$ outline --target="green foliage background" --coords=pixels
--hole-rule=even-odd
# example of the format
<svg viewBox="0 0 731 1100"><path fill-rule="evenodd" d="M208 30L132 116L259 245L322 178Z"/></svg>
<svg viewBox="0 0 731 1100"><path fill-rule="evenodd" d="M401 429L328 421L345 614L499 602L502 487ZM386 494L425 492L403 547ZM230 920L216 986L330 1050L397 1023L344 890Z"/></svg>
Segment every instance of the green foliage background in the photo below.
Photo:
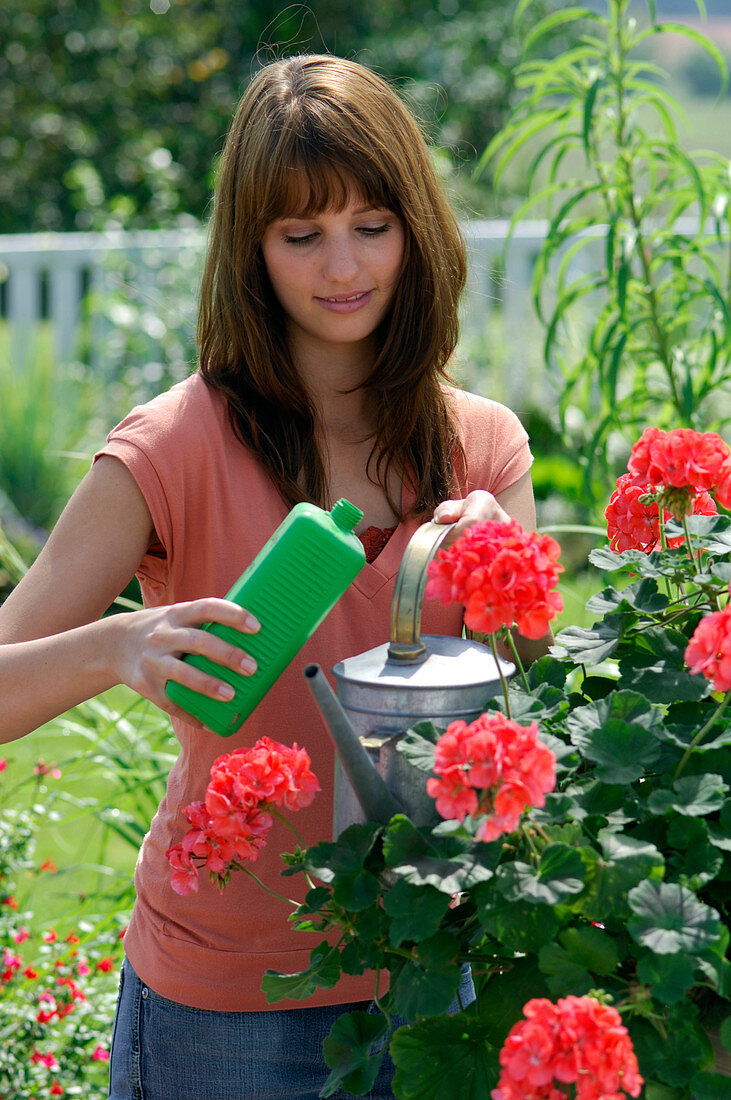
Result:
<svg viewBox="0 0 731 1100"><path fill-rule="evenodd" d="M259 63L300 51L331 52L359 59L395 81L408 93L444 154L444 170L471 164L500 125L514 90L513 68L520 49L512 22L515 4L497 0L374 0L366 4L325 0L312 7L294 3L277 9L267 0L151 0L150 4L129 0L25 0L0 6L0 152L5 167L0 177L0 233L101 228L111 216L129 227L169 226L187 215L203 218L210 198L213 159L220 150L234 105ZM485 182L479 191L466 187L471 200L487 203ZM554 5L554 0L540 0L534 18Z"/></svg>

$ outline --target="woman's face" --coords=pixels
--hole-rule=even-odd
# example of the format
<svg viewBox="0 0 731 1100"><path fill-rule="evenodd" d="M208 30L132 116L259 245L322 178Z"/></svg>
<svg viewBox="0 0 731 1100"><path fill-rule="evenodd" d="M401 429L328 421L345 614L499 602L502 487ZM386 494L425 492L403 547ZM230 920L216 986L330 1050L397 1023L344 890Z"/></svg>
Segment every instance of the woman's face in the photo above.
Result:
<svg viewBox="0 0 731 1100"><path fill-rule="evenodd" d="M296 358L298 347L312 351L337 350L342 353L349 346L359 345L370 338L388 311L401 270L404 251L404 229L398 216L390 211L374 207L366 200L353 193L342 211L326 210L308 217L290 216L275 220L266 228L262 241L263 257L273 289L290 323L289 332Z"/></svg>

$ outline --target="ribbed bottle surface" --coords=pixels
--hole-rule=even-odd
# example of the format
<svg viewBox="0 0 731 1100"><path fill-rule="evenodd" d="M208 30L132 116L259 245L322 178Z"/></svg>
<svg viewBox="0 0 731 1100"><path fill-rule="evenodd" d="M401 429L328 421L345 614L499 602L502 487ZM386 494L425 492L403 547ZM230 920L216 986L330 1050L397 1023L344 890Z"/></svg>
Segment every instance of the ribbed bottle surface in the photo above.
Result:
<svg viewBox="0 0 731 1100"><path fill-rule="evenodd" d="M365 561L364 548L352 529L362 516L360 510L346 500L340 500L330 513L306 503L295 507L226 596L249 610L261 623L261 630L254 634L244 634L219 624L208 624L204 627L243 649L257 661L258 669L252 676L244 676L216 665L204 657L187 655L185 660L233 686L237 694L230 703L211 699L172 681L166 685L167 694L173 701L220 735L227 736L237 731L278 677L322 621L361 569Z"/></svg>

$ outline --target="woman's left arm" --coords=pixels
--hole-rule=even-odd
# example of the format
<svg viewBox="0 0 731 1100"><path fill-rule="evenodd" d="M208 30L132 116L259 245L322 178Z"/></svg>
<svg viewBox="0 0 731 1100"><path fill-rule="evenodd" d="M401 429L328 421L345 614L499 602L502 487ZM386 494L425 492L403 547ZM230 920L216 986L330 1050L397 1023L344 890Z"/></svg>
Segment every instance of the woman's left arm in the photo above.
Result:
<svg viewBox="0 0 731 1100"><path fill-rule="evenodd" d="M448 535L442 546L448 547L471 525L489 520L504 521L515 519L526 531L534 531L536 526L535 504L530 472L526 472L512 485L499 494L494 495L484 490L475 490L462 499L451 499L440 503L435 510L433 517L434 522L455 524L454 530ZM553 636L550 631L543 638L536 640L525 638L513 629L513 638L521 658L526 665L546 654L553 641ZM510 653L505 649L505 657L510 660Z"/></svg>

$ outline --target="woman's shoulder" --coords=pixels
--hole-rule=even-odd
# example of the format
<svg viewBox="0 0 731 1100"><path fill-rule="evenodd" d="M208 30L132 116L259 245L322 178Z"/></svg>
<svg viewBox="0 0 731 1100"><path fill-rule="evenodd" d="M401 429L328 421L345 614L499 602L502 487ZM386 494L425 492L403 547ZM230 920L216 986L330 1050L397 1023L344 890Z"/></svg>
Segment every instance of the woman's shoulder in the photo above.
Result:
<svg viewBox="0 0 731 1100"><path fill-rule="evenodd" d="M226 423L225 399L207 384L198 371L145 403L135 406L111 431L109 439L125 437L139 445L159 446L168 441L172 445L185 436L188 440L210 435L212 430L221 430Z"/></svg>
<svg viewBox="0 0 731 1100"><path fill-rule="evenodd" d="M443 386L444 392L456 418L460 433L464 436L488 434L493 440L497 436L517 442L527 440L527 434L517 414L507 406L493 399L451 386Z"/></svg>
<svg viewBox="0 0 731 1100"><path fill-rule="evenodd" d="M467 391L446 387L446 394L454 416L466 463L466 481L468 489L482 488L498 494L514 483L529 469L532 462L527 433L517 415L502 403Z"/></svg>

